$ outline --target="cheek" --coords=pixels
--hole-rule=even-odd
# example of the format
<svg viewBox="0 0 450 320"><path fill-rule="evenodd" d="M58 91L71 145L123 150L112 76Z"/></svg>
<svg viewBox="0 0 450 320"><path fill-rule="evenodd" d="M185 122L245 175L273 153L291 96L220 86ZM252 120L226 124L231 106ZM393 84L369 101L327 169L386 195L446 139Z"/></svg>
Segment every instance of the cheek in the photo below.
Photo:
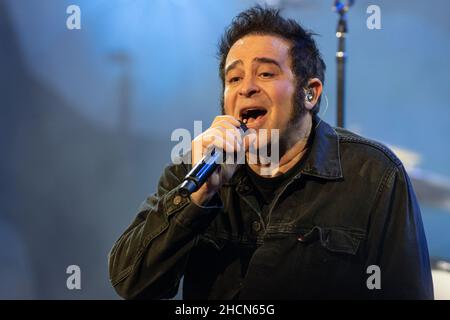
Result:
<svg viewBox="0 0 450 320"><path fill-rule="evenodd" d="M232 113L233 100L232 95L232 91L227 88L225 88L224 91L223 96L224 110L226 114L228 114Z"/></svg>
<svg viewBox="0 0 450 320"><path fill-rule="evenodd" d="M293 85L289 82L281 82L276 84L273 88L272 95L271 93L273 105L276 105L276 112L279 116L281 121L284 122L283 118L289 118L292 110L293 100L295 89Z"/></svg>
<svg viewBox="0 0 450 320"><path fill-rule="evenodd" d="M284 91L284 93L278 92L276 96L277 101L276 102L276 107L273 114L272 120L271 127L279 129L279 133L280 137L283 136L286 127L291 117L292 109L290 106L292 105L288 100L288 92Z"/></svg>
<svg viewBox="0 0 450 320"><path fill-rule="evenodd" d="M273 92L273 98L277 104L278 105L284 109L284 108L288 107L289 110L293 100L293 95L295 91L294 85L292 83L288 82L280 82L275 85Z"/></svg>

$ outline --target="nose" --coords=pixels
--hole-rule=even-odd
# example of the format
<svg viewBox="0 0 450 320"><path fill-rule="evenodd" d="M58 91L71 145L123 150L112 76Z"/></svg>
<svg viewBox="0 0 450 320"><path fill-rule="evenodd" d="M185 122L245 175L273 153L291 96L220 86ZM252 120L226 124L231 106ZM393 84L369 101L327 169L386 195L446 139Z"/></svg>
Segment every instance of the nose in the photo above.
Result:
<svg viewBox="0 0 450 320"><path fill-rule="evenodd" d="M250 97L257 93L259 93L260 89L256 84L254 81L253 77L249 77L243 81L241 87L239 91L239 95L246 97Z"/></svg>

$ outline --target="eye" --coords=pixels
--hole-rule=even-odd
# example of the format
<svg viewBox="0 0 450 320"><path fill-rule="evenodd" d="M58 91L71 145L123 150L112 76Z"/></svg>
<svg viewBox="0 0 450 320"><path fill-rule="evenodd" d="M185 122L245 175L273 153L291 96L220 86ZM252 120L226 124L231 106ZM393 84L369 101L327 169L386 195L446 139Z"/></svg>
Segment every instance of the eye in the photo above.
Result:
<svg viewBox="0 0 450 320"><path fill-rule="evenodd" d="M228 81L228 83L234 83L239 81L240 79L240 77L231 77Z"/></svg>
<svg viewBox="0 0 450 320"><path fill-rule="evenodd" d="M273 77L274 75L273 73L267 72L263 72L259 74L260 77L264 79L269 79Z"/></svg>

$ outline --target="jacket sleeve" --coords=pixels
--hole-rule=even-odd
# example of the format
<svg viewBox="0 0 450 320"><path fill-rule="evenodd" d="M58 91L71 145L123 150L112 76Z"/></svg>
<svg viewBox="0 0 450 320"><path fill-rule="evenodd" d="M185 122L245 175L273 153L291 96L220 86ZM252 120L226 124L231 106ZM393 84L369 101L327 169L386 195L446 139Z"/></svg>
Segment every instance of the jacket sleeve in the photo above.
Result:
<svg viewBox="0 0 450 320"><path fill-rule="evenodd" d="M207 207L201 207L191 202L189 198L183 198L178 192L178 186L188 170L182 165L174 165L166 167L159 181L157 192L149 197L141 206L136 218L115 243L109 254L109 268L110 280L117 293L125 299L134 299L147 298L151 299L172 298L177 292L180 280L183 275L190 251L194 247L198 233L207 226L215 216L221 207L221 202L218 196L213 197Z"/></svg>
<svg viewBox="0 0 450 320"><path fill-rule="evenodd" d="M433 288L428 250L419 207L409 178L402 164L398 164L387 169L378 189L377 199L372 212L369 225L367 256L367 266L374 265L379 267L381 288L369 290L369 296L376 299L433 299Z"/></svg>

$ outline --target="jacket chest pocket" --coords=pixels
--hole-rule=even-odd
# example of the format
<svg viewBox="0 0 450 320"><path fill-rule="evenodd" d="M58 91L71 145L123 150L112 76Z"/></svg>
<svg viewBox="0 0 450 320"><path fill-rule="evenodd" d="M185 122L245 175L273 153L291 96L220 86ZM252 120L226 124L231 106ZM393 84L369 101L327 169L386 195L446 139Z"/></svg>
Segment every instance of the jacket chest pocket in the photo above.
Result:
<svg viewBox="0 0 450 320"><path fill-rule="evenodd" d="M329 228L316 226L305 232L299 232L295 252L295 260L293 272L309 291L312 296L319 297L331 297L336 298L357 297L359 292L363 289L366 283L364 269L364 256L362 248L365 237L364 233L358 230L353 230L337 228Z"/></svg>
<svg viewBox="0 0 450 320"><path fill-rule="evenodd" d="M337 258L347 256L356 256L360 247L361 241L365 238L365 234L359 231L348 230L336 228L327 228L316 226L311 229L299 231L297 238L299 250L304 254L310 254L308 261L313 262L321 258L325 259L328 256L336 256Z"/></svg>
<svg viewBox="0 0 450 320"><path fill-rule="evenodd" d="M252 299L267 298L305 299L324 298L339 298L356 297L365 283L362 271L364 265L361 248L365 235L359 231L315 226L311 228L304 228L295 230L279 229L266 234L263 245L256 251L251 263L247 277L246 288L244 297Z"/></svg>

